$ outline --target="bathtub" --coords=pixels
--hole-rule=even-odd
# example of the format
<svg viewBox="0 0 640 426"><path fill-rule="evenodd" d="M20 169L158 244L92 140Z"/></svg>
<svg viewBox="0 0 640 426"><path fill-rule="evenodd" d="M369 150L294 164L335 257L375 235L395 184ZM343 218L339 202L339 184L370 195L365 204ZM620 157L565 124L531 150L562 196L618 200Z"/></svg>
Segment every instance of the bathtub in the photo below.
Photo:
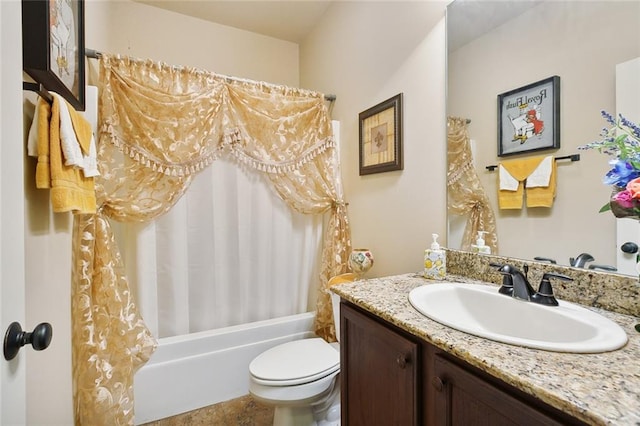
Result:
<svg viewBox="0 0 640 426"><path fill-rule="evenodd" d="M181 336L159 339L158 347L148 363L137 372L134 378L135 416L135 423L139 424L153 421L235 398L248 394L249 380L248 366L252 359L265 350L278 344L313 336L312 332L315 313L310 312L296 315Z"/></svg>

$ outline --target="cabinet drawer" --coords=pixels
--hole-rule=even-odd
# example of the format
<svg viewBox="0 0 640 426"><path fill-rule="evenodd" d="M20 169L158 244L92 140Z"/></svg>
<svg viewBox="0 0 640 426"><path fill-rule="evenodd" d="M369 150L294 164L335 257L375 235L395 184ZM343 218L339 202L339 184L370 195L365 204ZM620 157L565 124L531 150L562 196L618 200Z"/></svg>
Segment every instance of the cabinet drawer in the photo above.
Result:
<svg viewBox="0 0 640 426"><path fill-rule="evenodd" d="M489 426L516 425L562 425L567 423L561 422L541 411L537 408L515 397L469 371L437 354L434 361L434 375L432 379L432 389L435 397L436 425L451 426L485 425Z"/></svg>

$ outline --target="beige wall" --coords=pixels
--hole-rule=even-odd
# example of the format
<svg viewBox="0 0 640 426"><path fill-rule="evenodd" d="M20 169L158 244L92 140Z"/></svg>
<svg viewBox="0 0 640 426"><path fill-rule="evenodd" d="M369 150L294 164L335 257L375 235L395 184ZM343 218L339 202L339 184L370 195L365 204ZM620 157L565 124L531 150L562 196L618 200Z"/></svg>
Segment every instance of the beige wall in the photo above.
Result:
<svg viewBox="0 0 640 426"><path fill-rule="evenodd" d="M640 2L545 2L513 20L450 54L448 62L448 114L472 119L469 136L477 142L476 168L497 215L500 255L531 259L536 256L551 257L566 265L569 257L584 251L593 254L597 263L615 265L615 220L611 214L597 214L598 210L607 201L610 190L601 181L608 168L607 157L594 151L577 151L578 146L595 140L606 123L599 115L602 108L615 114L615 64L640 56ZM552 210L543 208L503 211L497 210L497 172L487 172L484 166L497 164L497 95L553 75L561 76L561 149L547 152L557 156L581 153L581 162L558 162L557 196ZM544 151L528 155L542 155Z"/></svg>
<svg viewBox="0 0 640 426"><path fill-rule="evenodd" d="M209 22L127 0L88 0L86 4L86 46L99 51L161 61L171 64L195 67L225 75L295 86L299 85L298 45L293 43ZM94 67L96 61L89 61Z"/></svg>
<svg viewBox="0 0 640 426"><path fill-rule="evenodd" d="M445 190L446 150L445 143L445 43L444 13L446 2L336 2L329 8L320 24L302 44L300 50L301 86L338 95L331 116L341 122L341 148L342 172L351 225L353 247L369 247L374 255L375 262L367 277L419 271L422 267L424 250L431 241L431 232L439 233L444 244L446 227ZM404 94L404 170L359 176L358 113L401 92Z"/></svg>
<svg viewBox="0 0 640 426"><path fill-rule="evenodd" d="M173 64L197 67L222 74L295 86L299 86L298 45L185 16L129 1L86 0L86 47L101 51L157 60ZM34 159L27 159L25 182L26 213L25 217L27 324L31 329L41 321L50 321L54 328L54 338L49 349L43 352L25 351L29 364L27 376L27 397L30 402L37 401L38 409L27 410L27 424L73 424L71 385L70 312L71 226L71 216L66 214L52 214L47 191L36 190L33 175L35 164ZM89 60L88 72L93 83L97 75L97 61ZM13 61L20 70L20 57ZM26 107L26 115L32 114L32 108ZM19 39L21 35L13 35L12 41ZM26 94L28 99L35 99L34 95Z"/></svg>

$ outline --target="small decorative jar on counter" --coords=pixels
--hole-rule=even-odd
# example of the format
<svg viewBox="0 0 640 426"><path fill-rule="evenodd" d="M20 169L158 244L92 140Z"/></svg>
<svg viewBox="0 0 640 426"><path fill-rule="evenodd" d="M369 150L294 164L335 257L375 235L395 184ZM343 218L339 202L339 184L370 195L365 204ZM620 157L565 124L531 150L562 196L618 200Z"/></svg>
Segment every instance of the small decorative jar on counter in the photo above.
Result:
<svg viewBox="0 0 640 426"><path fill-rule="evenodd" d="M356 274L359 280L373 265L374 261L373 255L370 250L365 248L360 248L356 249L353 249L350 254L348 262L352 272Z"/></svg>

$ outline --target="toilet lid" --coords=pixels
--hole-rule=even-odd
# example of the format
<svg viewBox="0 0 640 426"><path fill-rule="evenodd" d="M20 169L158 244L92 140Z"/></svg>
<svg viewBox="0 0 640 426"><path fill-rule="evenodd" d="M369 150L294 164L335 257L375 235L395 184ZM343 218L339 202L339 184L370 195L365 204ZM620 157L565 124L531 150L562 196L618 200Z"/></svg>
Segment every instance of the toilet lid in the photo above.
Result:
<svg viewBox="0 0 640 426"><path fill-rule="evenodd" d="M258 383L276 386L288 386L310 382L326 376L338 370L340 358L339 353L334 347L321 338L309 338L286 343L274 347L257 356L250 364L249 369L252 376Z"/></svg>

